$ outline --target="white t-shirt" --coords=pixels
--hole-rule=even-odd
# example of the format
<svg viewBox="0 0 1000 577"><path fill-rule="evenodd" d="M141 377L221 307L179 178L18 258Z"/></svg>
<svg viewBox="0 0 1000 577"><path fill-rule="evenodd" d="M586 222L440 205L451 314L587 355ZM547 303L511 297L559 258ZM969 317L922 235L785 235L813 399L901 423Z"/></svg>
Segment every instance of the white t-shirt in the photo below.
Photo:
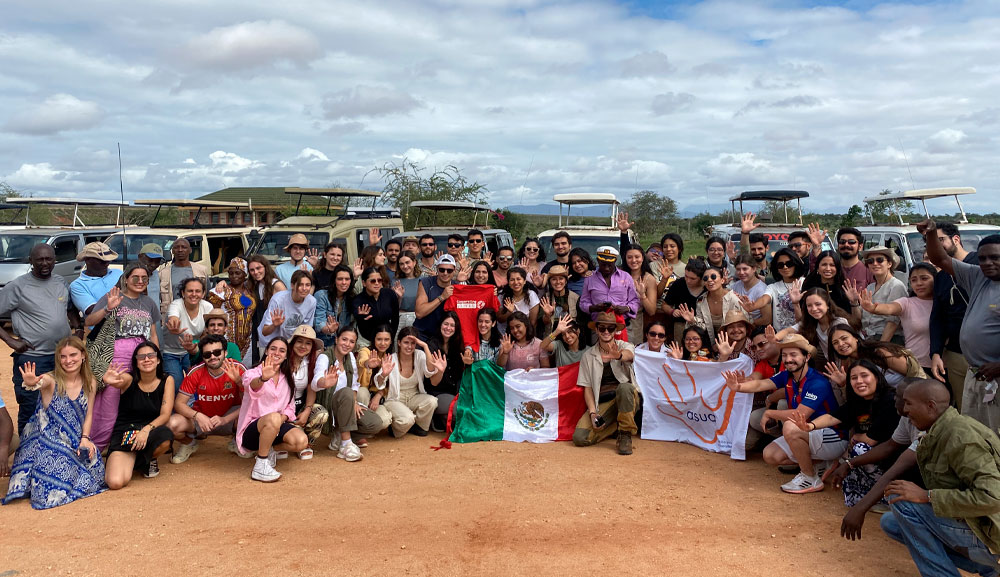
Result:
<svg viewBox="0 0 1000 577"><path fill-rule="evenodd" d="M732 291L738 295L747 295L751 302L755 302L767 292L768 285L759 280L751 289L746 289L742 281L735 282L732 286ZM758 310L750 313L751 318L755 320L759 319L762 313Z"/></svg>
<svg viewBox="0 0 1000 577"><path fill-rule="evenodd" d="M818 326L817 327L816 331L818 343L809 343L818 348L824 357L828 354L828 338L829 330L838 325L845 324L849 324L847 320L841 317L835 317L831 323L827 330L825 330ZM795 323L791 328L797 332L799 332L801 328L801 323Z"/></svg>
<svg viewBox="0 0 1000 577"><path fill-rule="evenodd" d="M204 315L211 312L213 306L210 302L203 300L199 302L199 313L192 320L185 308L183 299L174 299L168 307L168 319L175 316L180 320L181 333L188 332L196 340L201 337L206 325ZM179 336L164 329L163 351L172 354L187 354L186 350L181 346Z"/></svg>
<svg viewBox="0 0 1000 577"><path fill-rule="evenodd" d="M260 340L260 345L265 348L277 335L289 340L297 327L301 325L308 325L312 327L316 308L316 300L312 295L308 295L299 303L295 303L292 297L292 291L285 291L274 293L258 329ZM283 325L269 335L263 335L263 326L271 324L271 316L273 311L278 308L282 308L285 320Z"/></svg>
<svg viewBox="0 0 1000 577"><path fill-rule="evenodd" d="M301 399L305 393L307 385L311 384L316 385L319 379L324 376L329 366L329 358L324 354L318 354L313 374L312 383L308 383L308 359L304 359L300 362L297 370L293 372L294 390L294 399Z"/></svg>
<svg viewBox="0 0 1000 577"><path fill-rule="evenodd" d="M788 294L788 284L779 280L772 284L766 286L765 293L771 297L772 315L772 324L776 332L789 327L795 324L795 308L797 305L791 302L791 298Z"/></svg>

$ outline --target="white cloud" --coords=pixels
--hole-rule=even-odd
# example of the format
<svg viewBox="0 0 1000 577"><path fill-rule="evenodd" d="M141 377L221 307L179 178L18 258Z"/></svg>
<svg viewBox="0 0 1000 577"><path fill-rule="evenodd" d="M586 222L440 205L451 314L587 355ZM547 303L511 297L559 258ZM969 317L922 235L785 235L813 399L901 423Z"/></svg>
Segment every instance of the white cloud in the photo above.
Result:
<svg viewBox="0 0 1000 577"><path fill-rule="evenodd" d="M670 74L676 70L676 66L672 64L666 54L659 51L646 51L623 60L619 64L622 76L629 77L665 76Z"/></svg>
<svg viewBox="0 0 1000 577"><path fill-rule="evenodd" d="M75 187L73 179L78 173L53 168L52 164L46 162L35 164L23 164L15 171L5 176L4 180L16 189L23 191L52 190L62 190Z"/></svg>
<svg viewBox="0 0 1000 577"><path fill-rule="evenodd" d="M700 172L706 177L712 186L720 187L774 185L788 183L790 176L788 169L775 167L770 160L757 157L754 153L744 152L742 153L723 153L707 161Z"/></svg>
<svg viewBox="0 0 1000 577"><path fill-rule="evenodd" d="M304 159L310 161L320 161L329 162L330 159L321 151L316 149L307 147L302 149L296 159Z"/></svg>
<svg viewBox="0 0 1000 577"><path fill-rule="evenodd" d="M324 97L322 104L326 118L336 120L363 117L373 117L407 113L415 109L422 108L424 104L412 96L402 91L386 87L363 85L358 85L350 89L346 89L329 94Z"/></svg>
<svg viewBox="0 0 1000 577"><path fill-rule="evenodd" d="M962 147L967 140L967 134L961 130L947 128L939 131L928 139L927 150L932 153L947 153L954 152Z"/></svg>
<svg viewBox="0 0 1000 577"><path fill-rule="evenodd" d="M304 66L322 55L321 45L315 35L305 29L280 20L261 20L214 28L210 31L195 37L188 41L179 52L182 63L198 68L224 72L234 72L264 68L283 62Z"/></svg>
<svg viewBox="0 0 1000 577"><path fill-rule="evenodd" d="M28 106L12 115L3 127L4 131L30 135L51 135L66 131L87 129L100 122L104 114L96 102L81 100L69 94L54 94L40 103Z"/></svg>
<svg viewBox="0 0 1000 577"><path fill-rule="evenodd" d="M693 94L685 93L681 93L668 92L654 96L651 106L653 114L659 116L682 111L690 107L696 99Z"/></svg>

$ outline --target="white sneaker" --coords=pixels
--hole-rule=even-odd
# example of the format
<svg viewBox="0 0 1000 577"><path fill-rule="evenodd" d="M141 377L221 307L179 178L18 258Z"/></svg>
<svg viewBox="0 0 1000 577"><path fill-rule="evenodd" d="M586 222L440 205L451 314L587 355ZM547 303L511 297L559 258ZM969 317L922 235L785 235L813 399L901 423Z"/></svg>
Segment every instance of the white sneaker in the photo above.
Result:
<svg viewBox="0 0 1000 577"><path fill-rule="evenodd" d="M254 467L251 474L251 479L268 483L278 481L281 476L281 473L277 472L270 463L268 459L264 459L256 458Z"/></svg>
<svg viewBox="0 0 1000 577"><path fill-rule="evenodd" d="M343 446L342 444L337 454L338 458L344 459L348 462L354 462L362 459L363 455L357 445L352 442L350 442Z"/></svg>
<svg viewBox="0 0 1000 577"><path fill-rule="evenodd" d="M824 484L819 475L810 477L800 472L790 481L781 486L782 491L793 494L802 494L822 491L824 488Z"/></svg>
<svg viewBox="0 0 1000 577"><path fill-rule="evenodd" d="M271 467L273 468L276 466L277 454L273 449L271 449L268 455L267 460Z"/></svg>
<svg viewBox="0 0 1000 577"><path fill-rule="evenodd" d="M251 452L240 452L236 444L235 439L231 439L227 445L227 449L231 452L242 458L247 459L253 457L255 453Z"/></svg>
<svg viewBox="0 0 1000 577"><path fill-rule="evenodd" d="M170 460L172 464L180 464L185 462L192 454L196 452L198 448L197 441L193 441L189 444L177 444L173 455Z"/></svg>
<svg viewBox="0 0 1000 577"><path fill-rule="evenodd" d="M826 471L830 469L830 467L836 465L837 461L821 461L818 463L814 464L814 472L817 477L822 478Z"/></svg>

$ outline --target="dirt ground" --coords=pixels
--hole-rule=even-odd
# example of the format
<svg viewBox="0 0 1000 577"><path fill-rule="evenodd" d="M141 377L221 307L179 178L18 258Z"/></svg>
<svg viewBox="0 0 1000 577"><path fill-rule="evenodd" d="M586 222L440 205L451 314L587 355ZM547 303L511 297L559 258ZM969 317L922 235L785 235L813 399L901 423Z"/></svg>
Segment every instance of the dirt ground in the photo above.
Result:
<svg viewBox="0 0 1000 577"><path fill-rule="evenodd" d="M376 438L359 463L346 463L322 446L312 461L280 460L281 482L265 485L249 480L252 463L227 452L222 438L203 441L198 452L180 466L160 458L161 475L154 479L137 478L122 491L108 492L47 511L34 511L25 499L0 508L0 577L46 575L394 575L617 575L884 576L916 574L906 550L880 532L877 515L868 514L862 542L845 541L838 534L844 507L839 490L801 496L783 494L778 486L789 479L763 463L757 453L744 463L682 444L636 440L634 456L617 456L612 441L587 449L564 443L538 445L497 442L456 445L450 450L431 451L441 435L424 438ZM0 393L16 421L9 349L0 353Z"/></svg>

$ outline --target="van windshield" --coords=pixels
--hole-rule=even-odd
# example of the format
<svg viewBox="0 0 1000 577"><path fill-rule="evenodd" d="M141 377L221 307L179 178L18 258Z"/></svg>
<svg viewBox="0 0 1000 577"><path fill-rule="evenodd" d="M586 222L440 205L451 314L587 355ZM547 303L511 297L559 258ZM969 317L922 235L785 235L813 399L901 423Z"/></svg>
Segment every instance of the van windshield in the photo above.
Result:
<svg viewBox="0 0 1000 577"><path fill-rule="evenodd" d="M138 253L145 244L150 243L156 244L162 248L165 262L171 260L170 251L172 245L177 237L173 235L143 234L127 234L127 240L128 246L127 261L125 252L123 248L123 235L119 233L109 237L106 242L110 248L118 254L118 257L112 262L123 265L127 262L136 262L138 259Z"/></svg>
<svg viewBox="0 0 1000 577"><path fill-rule="evenodd" d="M0 234L0 262L9 263L28 263L30 252L33 246L40 243L45 243L49 237L40 235L26 235L22 233L11 233L9 234Z"/></svg>
<svg viewBox="0 0 1000 577"><path fill-rule="evenodd" d="M588 252L592 257L596 255L599 247L604 246L610 246L618 250L620 243L620 236L616 234L604 236L594 235L576 234L572 231L568 231L571 236L573 249L582 248ZM552 235L544 235L539 237L539 242L545 251L548 260L555 259L555 255L552 249Z"/></svg>
<svg viewBox="0 0 1000 577"><path fill-rule="evenodd" d="M995 229L960 228L959 233L962 241L962 245L964 249L970 252L976 251L981 240L986 237L1000 232ZM927 260L924 255L926 248L924 238L918 233L906 233L907 243L911 254L912 262L917 263Z"/></svg>
<svg viewBox="0 0 1000 577"><path fill-rule="evenodd" d="M326 232L289 230L272 230L264 233L254 249L252 254L260 254L271 260L283 259L288 257L288 253L284 249L292 235L297 234L304 234L308 240L310 248L314 248L321 251L328 241L330 235Z"/></svg>

